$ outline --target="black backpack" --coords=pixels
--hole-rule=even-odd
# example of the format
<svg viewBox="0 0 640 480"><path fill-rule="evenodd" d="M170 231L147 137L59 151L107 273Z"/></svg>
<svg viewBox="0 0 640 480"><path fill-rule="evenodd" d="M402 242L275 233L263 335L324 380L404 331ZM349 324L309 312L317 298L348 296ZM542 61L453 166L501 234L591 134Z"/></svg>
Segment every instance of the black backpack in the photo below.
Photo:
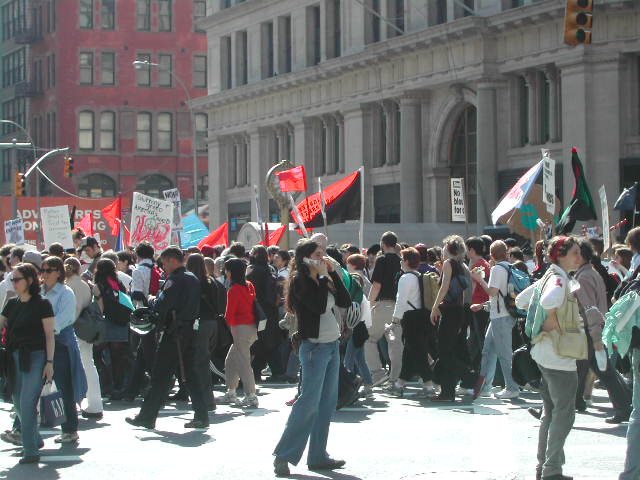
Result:
<svg viewBox="0 0 640 480"><path fill-rule="evenodd" d="M623 297L626 294L632 291L640 291L640 278L638 278L640 271L640 266L638 266L631 276L627 279L623 280L620 284L616 289L613 295L614 298L619 299Z"/></svg>

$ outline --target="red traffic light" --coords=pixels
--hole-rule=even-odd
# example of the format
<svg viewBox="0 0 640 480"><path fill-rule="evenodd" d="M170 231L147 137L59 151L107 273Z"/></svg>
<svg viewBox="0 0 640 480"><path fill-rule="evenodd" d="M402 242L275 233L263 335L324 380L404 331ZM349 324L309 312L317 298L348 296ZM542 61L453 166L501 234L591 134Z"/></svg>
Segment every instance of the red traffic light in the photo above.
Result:
<svg viewBox="0 0 640 480"><path fill-rule="evenodd" d="M591 43L591 30L593 22L593 0L567 0L564 27L564 42L569 45L575 46L581 44L586 44Z"/></svg>

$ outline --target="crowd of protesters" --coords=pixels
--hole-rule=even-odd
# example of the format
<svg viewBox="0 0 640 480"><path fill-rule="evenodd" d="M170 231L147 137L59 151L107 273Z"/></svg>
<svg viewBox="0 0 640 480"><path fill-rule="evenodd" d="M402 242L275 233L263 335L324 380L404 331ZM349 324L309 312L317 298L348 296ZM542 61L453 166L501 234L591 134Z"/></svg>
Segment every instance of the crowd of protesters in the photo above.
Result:
<svg viewBox="0 0 640 480"><path fill-rule="evenodd" d="M598 239L555 237L527 248L513 239L449 236L439 245L406 245L391 231L364 252L354 245L331 245L322 233L300 241L293 251L258 245L248 249L240 243L156 252L148 242L119 252L103 252L99 241L74 230L75 250L67 251L55 243L42 253L11 244L0 247L0 326L9 367L3 380L4 398L13 400L15 422L0 438L23 447L21 463L37 463L43 442L38 432L37 406L44 382L54 381L62 395L65 417L57 443L78 443L78 417L100 422L104 414L104 402L134 402L139 395L145 399L139 415L127 421L133 425L154 428L157 414L172 387L179 387L172 400L191 400L197 415L187 428L208 428L207 411L215 410L217 403L252 409L259 406L256 383L299 383L289 419L274 452L275 474L289 476L289 464L298 464L309 441L308 464L311 469L339 469L346 462L330 457L326 450L330 420L338 402L340 370L357 375L361 402L379 395L408 396L407 384L417 379L420 387L414 397L440 403L490 396L509 402L526 391L541 395L543 407L529 412L541 421L536 478L562 479L565 444L577 413L589 409L595 384L607 391L615 412L607 423L629 422L627 458L620 480L640 479L640 335L634 326L624 354L608 343L603 332L610 308L621 310L640 268L640 227L628 233L625 244L613 245L607 266L602 265L603 243ZM185 273L189 290L186 321L190 335L183 346L165 345L159 328L150 332L130 328L127 312L118 307L121 294L126 294L137 308L153 307L175 285L178 273ZM104 323L99 339L78 338L73 325L95 305ZM213 385L224 385L225 394L214 398ZM526 288L518 289L514 279L525 279ZM180 359L180 369L166 358ZM528 368L515 358L518 351Z"/></svg>

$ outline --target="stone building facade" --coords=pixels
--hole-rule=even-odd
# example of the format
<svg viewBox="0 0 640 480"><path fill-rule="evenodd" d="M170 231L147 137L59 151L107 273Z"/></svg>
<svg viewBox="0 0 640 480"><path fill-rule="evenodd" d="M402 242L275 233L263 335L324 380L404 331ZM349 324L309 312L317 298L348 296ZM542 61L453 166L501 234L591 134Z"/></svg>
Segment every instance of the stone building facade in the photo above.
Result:
<svg viewBox="0 0 640 480"><path fill-rule="evenodd" d="M578 147L594 196L602 183L614 199L623 185L640 177L640 2L625 0L596 0L592 44L571 48L562 43L564 0L273 0L223 1L216 1L199 25L207 31L210 75L207 96L195 100L195 106L209 113L209 202L212 227L231 219L233 229L246 220L275 214L265 195L255 203L251 184L263 185L266 171L283 157L305 166L310 178L308 194L317 191L316 176L326 185L364 166L366 243L371 243L386 229L393 228L409 241L436 242L447 232L465 233L465 226L451 221L450 177L465 177L469 232L483 231L499 198L523 172L541 158L540 148L548 148L557 162L556 180L559 199L567 201L573 187L570 148ZM356 240L356 225L335 226L335 241Z"/></svg>

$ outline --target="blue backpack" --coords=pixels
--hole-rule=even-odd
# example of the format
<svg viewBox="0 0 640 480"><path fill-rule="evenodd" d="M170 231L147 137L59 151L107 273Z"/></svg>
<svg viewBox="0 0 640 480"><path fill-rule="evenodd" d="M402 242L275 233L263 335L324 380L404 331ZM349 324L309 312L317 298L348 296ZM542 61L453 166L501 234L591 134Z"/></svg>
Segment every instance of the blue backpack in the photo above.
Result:
<svg viewBox="0 0 640 480"><path fill-rule="evenodd" d="M499 295L503 298L506 310L511 316L517 319L522 319L527 317L527 310L517 308L515 298L524 290L532 284L531 279L528 274L516 268L509 264L500 263L496 264L507 270L508 274L507 287L507 291L506 295L499 291ZM498 302L498 309L500 308L500 304Z"/></svg>

